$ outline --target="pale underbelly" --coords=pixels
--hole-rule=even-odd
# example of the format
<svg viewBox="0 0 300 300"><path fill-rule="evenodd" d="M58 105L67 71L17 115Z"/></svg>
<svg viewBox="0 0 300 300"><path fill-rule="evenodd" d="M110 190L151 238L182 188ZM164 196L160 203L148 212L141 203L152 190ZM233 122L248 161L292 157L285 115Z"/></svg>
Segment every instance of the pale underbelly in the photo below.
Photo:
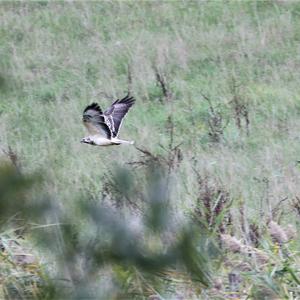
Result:
<svg viewBox="0 0 300 300"><path fill-rule="evenodd" d="M99 137L93 139L95 144L99 146L109 146L118 144L120 143L117 143L112 140L103 138L97 138Z"/></svg>

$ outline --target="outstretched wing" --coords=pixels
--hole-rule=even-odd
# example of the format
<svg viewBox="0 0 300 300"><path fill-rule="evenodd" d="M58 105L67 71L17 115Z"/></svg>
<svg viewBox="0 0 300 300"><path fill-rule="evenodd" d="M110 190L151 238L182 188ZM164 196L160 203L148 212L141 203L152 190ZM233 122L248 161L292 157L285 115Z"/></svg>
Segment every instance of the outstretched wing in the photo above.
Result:
<svg viewBox="0 0 300 300"><path fill-rule="evenodd" d="M118 98L104 113L105 121L109 127L111 131L113 137L116 137L118 134L124 117L127 113L131 106L135 103L135 99L133 97L129 97L129 95L126 96L126 97L120 100Z"/></svg>
<svg viewBox="0 0 300 300"><path fill-rule="evenodd" d="M109 126L105 123L105 118L101 109L97 103L92 103L92 104L86 107L83 113L83 119L82 119L85 126L91 135L100 135L104 137L109 139L112 137L112 133Z"/></svg>

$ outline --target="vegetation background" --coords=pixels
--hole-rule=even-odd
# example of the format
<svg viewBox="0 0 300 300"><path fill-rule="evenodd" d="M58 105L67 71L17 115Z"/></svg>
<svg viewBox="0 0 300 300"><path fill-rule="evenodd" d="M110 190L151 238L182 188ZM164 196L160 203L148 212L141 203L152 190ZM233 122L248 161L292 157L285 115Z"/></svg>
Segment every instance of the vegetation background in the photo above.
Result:
<svg viewBox="0 0 300 300"><path fill-rule="evenodd" d="M300 274L298 227L300 212L299 168L300 148L299 130L300 126L300 2L278 1L112 1L79 2L29 1L0 3L0 139L2 162L2 192L0 241L1 253L0 296L10 299L19 298L84 298L173 299L241 299L295 299L299 296ZM127 146L100 148L80 144L80 139L86 134L81 122L82 111L87 104L97 101L103 108L129 92L137 102L126 118L120 137L136 140L136 147ZM86 257L98 240L105 240L105 251L91 264ZM189 252L182 254L185 250L175 240L182 237ZM142 241L141 253L133 250ZM41 237L57 247L53 250ZM112 229L129 227L127 232ZM72 282L71 287L61 288L67 282ZM24 195L19 193L19 188L27 190ZM27 187L38 180L28 191ZM28 199L35 200L27 206Z"/></svg>

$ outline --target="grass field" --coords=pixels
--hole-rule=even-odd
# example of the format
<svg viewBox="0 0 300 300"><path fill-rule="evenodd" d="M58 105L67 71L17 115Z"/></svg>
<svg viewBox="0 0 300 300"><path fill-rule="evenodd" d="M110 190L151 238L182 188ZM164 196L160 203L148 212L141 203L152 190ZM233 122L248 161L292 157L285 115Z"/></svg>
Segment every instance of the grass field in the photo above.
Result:
<svg viewBox="0 0 300 300"><path fill-rule="evenodd" d="M161 185L167 190L163 197L168 199L168 215L160 214L173 222L169 233L158 242L156 237L149 238L149 232L140 236L153 251L176 237L182 225L191 220L197 234L205 233L218 249L219 254L210 267L210 282L207 286L194 281L188 266L181 269L174 268L167 274L149 278L134 264L120 267L117 262L100 269L105 279L71 278L73 283L79 281L82 294L76 292L77 299L83 299L87 289L94 298L146 299L150 296L162 299L298 299L300 283L300 247L298 234L300 209L300 175L298 163L300 159L300 51L300 3L296 1L128 1L62 2L46 1L0 2L0 148L2 160L14 162L24 177L37 172L44 174L42 183L26 195L36 199L46 199L64 212L63 220L71 219L79 235L89 237L89 215L83 215L76 199L94 203L104 203L123 216L125 224L138 223L149 214L142 194L150 186L159 199ZM121 133L121 138L135 140L135 146L98 148L79 143L86 133L81 121L83 108L92 102L98 102L104 109L115 99L123 97L129 92L137 99L136 103L126 118ZM15 239L29 247L39 261L35 268L42 269L51 283L59 268L47 250L37 245L30 220L21 223L27 231L21 239L15 231L14 214L1 220L0 241ZM4 247L0 259L0 265L6 266L10 284L19 286L19 298L26 298L25 288L33 298L47 297L23 282L29 268L17 265L8 266ZM167 174L158 185L152 184L149 168L159 165ZM5 280L0 275L0 295L13 299ZM55 233L60 245L66 244L58 224ZM77 262L71 265L78 271L68 268L67 273L82 272L82 266ZM53 219L46 217L39 221L39 226L53 224ZM115 191L113 182L125 181L123 190ZM49 299L56 294L46 293ZM101 291L96 290L101 280ZM153 209L156 216L161 211Z"/></svg>

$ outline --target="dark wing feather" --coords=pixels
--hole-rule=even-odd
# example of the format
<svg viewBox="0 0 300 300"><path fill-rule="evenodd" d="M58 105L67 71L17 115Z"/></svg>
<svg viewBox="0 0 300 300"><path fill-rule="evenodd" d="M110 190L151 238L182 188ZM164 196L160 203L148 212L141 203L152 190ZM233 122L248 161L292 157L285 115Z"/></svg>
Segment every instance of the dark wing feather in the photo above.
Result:
<svg viewBox="0 0 300 300"><path fill-rule="evenodd" d="M109 139L112 137L112 133L109 126L105 123L105 118L101 109L97 103L92 103L92 104L86 107L83 113L83 122L85 126L88 130L90 134L95 135L100 135L104 137Z"/></svg>
<svg viewBox="0 0 300 300"><path fill-rule="evenodd" d="M104 114L106 122L110 129L113 137L116 137L118 134L124 117L127 113L131 106L135 103L135 99L133 97L129 97L129 95L126 96L126 97L120 100L118 98L104 113Z"/></svg>

